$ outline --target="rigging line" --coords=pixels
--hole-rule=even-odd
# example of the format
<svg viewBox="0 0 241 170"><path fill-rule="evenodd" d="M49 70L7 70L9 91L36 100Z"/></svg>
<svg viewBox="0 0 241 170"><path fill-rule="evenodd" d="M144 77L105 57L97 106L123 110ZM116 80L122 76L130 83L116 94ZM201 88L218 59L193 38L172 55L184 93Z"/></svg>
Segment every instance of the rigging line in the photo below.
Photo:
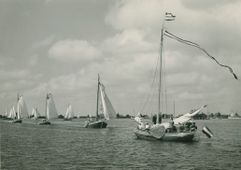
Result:
<svg viewBox="0 0 241 170"><path fill-rule="evenodd" d="M171 33L166 30L165 29L165 33L166 33L176 38L186 42L194 45L198 47L200 47L200 45L191 41L187 40L185 40Z"/></svg>
<svg viewBox="0 0 241 170"><path fill-rule="evenodd" d="M172 34L171 35L168 31L168 34L165 33L164 35L172 39L174 39L178 41L187 45L195 47L201 50L202 51L209 57L213 60L219 65L222 67L225 67L226 68L233 74L234 78L238 80L238 79L237 75L236 75L231 67L227 65L225 65L221 63L214 57L208 53L205 49L201 47L197 44L187 40L182 39Z"/></svg>
<svg viewBox="0 0 241 170"><path fill-rule="evenodd" d="M167 113L167 93L166 78L166 70L165 72L166 68L166 58L165 56L161 57L163 58L163 67L162 71L163 69L162 74L163 83L162 90L163 92L161 96L162 98L162 113L166 113ZM164 111L164 106L165 108L165 112Z"/></svg>
<svg viewBox="0 0 241 170"><path fill-rule="evenodd" d="M152 91L154 88L154 83L156 79L157 75L157 72L158 68L157 70L158 66L159 57L158 55L156 65L153 78L151 85L151 91L152 93ZM152 99L153 94L149 93L144 103L141 108L141 111L142 113L145 108L147 104L148 102L149 104L151 97Z"/></svg>

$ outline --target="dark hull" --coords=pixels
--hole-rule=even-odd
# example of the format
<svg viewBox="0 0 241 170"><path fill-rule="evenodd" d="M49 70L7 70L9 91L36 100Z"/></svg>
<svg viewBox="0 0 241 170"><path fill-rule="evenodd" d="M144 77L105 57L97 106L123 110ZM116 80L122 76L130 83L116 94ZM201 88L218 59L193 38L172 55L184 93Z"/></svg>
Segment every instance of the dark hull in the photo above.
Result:
<svg viewBox="0 0 241 170"><path fill-rule="evenodd" d="M13 120L12 123L22 123L22 120L20 119L16 119L18 120Z"/></svg>
<svg viewBox="0 0 241 170"><path fill-rule="evenodd" d="M107 127L107 123L105 121L101 120L97 121L92 122L88 121L85 126L85 128L106 128Z"/></svg>
<svg viewBox="0 0 241 170"><path fill-rule="evenodd" d="M169 141L176 142L190 142L194 141L195 133L196 132L182 132L178 133L178 132L165 133L165 135L164 136L160 138L156 138L149 133L148 131L144 130L142 130L136 129L134 132L138 139L151 140Z"/></svg>
<svg viewBox="0 0 241 170"><path fill-rule="evenodd" d="M72 121L72 118L68 119L65 118L64 121Z"/></svg>
<svg viewBox="0 0 241 170"><path fill-rule="evenodd" d="M42 121L44 122L40 122L39 125L50 125L52 123L49 121Z"/></svg>

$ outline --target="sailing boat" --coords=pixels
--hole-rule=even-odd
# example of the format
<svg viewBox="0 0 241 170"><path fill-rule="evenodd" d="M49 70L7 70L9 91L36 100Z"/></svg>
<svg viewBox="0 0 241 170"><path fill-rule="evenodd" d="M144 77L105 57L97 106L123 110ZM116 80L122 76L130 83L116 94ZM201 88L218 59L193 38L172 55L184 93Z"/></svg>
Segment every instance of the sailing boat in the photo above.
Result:
<svg viewBox="0 0 241 170"><path fill-rule="evenodd" d="M39 119L37 118L41 115L40 114L37 108L33 108L32 111L32 113L30 117L36 120L37 119Z"/></svg>
<svg viewBox="0 0 241 170"><path fill-rule="evenodd" d="M68 121L66 120L72 120L73 114L72 106L69 104L66 111L64 118L64 120Z"/></svg>
<svg viewBox="0 0 241 170"><path fill-rule="evenodd" d="M16 114L14 106L12 106L12 108L10 110L9 114L7 115L7 119L11 119L12 120L16 118Z"/></svg>
<svg viewBox="0 0 241 170"><path fill-rule="evenodd" d="M22 118L26 118L28 117L28 113L25 101L24 102L23 96L18 96L17 105L17 111L16 120L13 120L12 123L22 123ZM14 110L13 111L14 113Z"/></svg>
<svg viewBox="0 0 241 170"><path fill-rule="evenodd" d="M52 93L47 93L46 100L46 104L45 113L46 119L43 119L43 122L40 122L39 125L49 125L51 124L50 119L53 119L58 117L57 111L55 105Z"/></svg>
<svg viewBox="0 0 241 170"><path fill-rule="evenodd" d="M112 105L105 91L105 88L103 84L101 83L100 82L100 76L98 75L97 93L97 101L96 116L96 120L92 120L90 119L86 122L85 127L88 128L106 128L107 126L107 120L114 118L116 114L115 110ZM99 108L99 103L101 107L101 112L99 112L100 106ZM100 99L100 104L99 102Z"/></svg>
<svg viewBox="0 0 241 170"><path fill-rule="evenodd" d="M136 116L134 120L139 124L135 130L134 131L135 135L140 139L156 139L164 141L179 141L188 142L193 141L194 138L196 133L197 129L195 122L191 122L192 117L199 113L206 105L202 107L195 112L191 113L188 113L176 119L171 118L171 122L164 122L162 123L159 118L161 112L160 110L161 104L161 99L162 71L162 59L164 27L162 25L161 33L160 54L160 59L159 78L158 99L158 111L156 115L156 120L154 125L150 126L149 124L145 124L142 120L140 116ZM169 19L165 21L170 21L170 17Z"/></svg>

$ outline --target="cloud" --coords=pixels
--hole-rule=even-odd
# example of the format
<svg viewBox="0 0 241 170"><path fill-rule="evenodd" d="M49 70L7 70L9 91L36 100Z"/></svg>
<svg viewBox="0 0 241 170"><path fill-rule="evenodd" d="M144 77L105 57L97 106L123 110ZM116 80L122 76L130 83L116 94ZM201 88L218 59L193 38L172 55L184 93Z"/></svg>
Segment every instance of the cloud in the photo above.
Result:
<svg viewBox="0 0 241 170"><path fill-rule="evenodd" d="M109 52L113 54L124 54L122 55L129 53L137 53L144 52L153 51L153 49L157 49L158 48L157 45L154 44L149 41L146 40L146 36L147 36L145 32L140 30L134 29L128 29L118 33L112 37L110 37L104 40L105 41L101 44L101 48L106 52Z"/></svg>
<svg viewBox="0 0 241 170"><path fill-rule="evenodd" d="M198 0L182 0L182 3L184 6L193 10L209 10L211 9L220 7L225 6L232 4L234 4L240 0L211 0L213 1L205 0L200 1Z"/></svg>
<svg viewBox="0 0 241 170"><path fill-rule="evenodd" d="M0 80L10 80L14 79L14 80L18 79L22 79L27 77L30 73L29 70L24 69L22 70L10 70L8 71L4 70L0 70Z"/></svg>
<svg viewBox="0 0 241 170"><path fill-rule="evenodd" d="M55 38L56 37L52 35L50 36L49 36L42 40L34 43L33 46L34 49L39 49L39 48L48 46L52 44Z"/></svg>
<svg viewBox="0 0 241 170"><path fill-rule="evenodd" d="M38 63L39 57L37 54L33 54L35 55L30 56L29 61L29 63L28 63L30 67L32 67L36 65Z"/></svg>
<svg viewBox="0 0 241 170"><path fill-rule="evenodd" d="M91 60L99 58L101 55L101 51L88 42L84 40L77 40L65 39L67 40L62 40L57 42L49 49L48 53L49 57L63 62L67 62L84 61L84 62L91 61Z"/></svg>
<svg viewBox="0 0 241 170"><path fill-rule="evenodd" d="M106 16L105 21L112 26L117 29L132 29L134 28L149 29L154 25L159 25L160 23L160 19L161 15L160 11L164 11L162 9L162 1L158 0L147 1L143 0L133 0L131 1L125 0L121 1L116 1L116 2L111 8Z"/></svg>

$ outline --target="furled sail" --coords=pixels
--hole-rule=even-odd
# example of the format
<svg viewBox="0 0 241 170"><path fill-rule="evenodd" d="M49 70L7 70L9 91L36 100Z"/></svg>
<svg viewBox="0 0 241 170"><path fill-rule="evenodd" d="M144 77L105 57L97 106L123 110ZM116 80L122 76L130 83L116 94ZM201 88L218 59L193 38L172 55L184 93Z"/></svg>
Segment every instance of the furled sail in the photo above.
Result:
<svg viewBox="0 0 241 170"><path fill-rule="evenodd" d="M173 120L174 122L174 124L182 124L192 119L193 117L194 116L198 114L201 110L207 106L208 105L205 105L199 108L199 109L192 113L189 113L185 114L182 116Z"/></svg>
<svg viewBox="0 0 241 170"><path fill-rule="evenodd" d="M103 110L103 113L106 120L108 120L114 118L116 115L116 113L107 95L106 96L105 88L103 84L100 84L100 88L101 102Z"/></svg>
<svg viewBox="0 0 241 170"><path fill-rule="evenodd" d="M68 105L65 116L65 119L71 119L73 115L73 113L72 106L70 105Z"/></svg>
<svg viewBox="0 0 241 170"><path fill-rule="evenodd" d="M28 117L28 112L26 104L23 98L23 96L19 96L18 98L17 107L17 119L26 118Z"/></svg>
<svg viewBox="0 0 241 170"><path fill-rule="evenodd" d="M58 116L54 101L53 96L51 93L48 93L46 99L47 100L46 103L46 117L48 120L53 118L57 118Z"/></svg>

